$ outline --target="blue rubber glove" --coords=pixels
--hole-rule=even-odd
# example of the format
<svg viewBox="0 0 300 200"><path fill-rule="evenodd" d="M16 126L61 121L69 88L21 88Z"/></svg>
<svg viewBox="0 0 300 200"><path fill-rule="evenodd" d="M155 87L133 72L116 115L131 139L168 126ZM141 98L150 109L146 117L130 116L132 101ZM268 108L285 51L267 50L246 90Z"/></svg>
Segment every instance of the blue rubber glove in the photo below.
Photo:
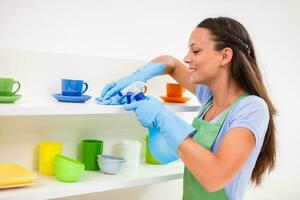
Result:
<svg viewBox="0 0 300 200"><path fill-rule="evenodd" d="M98 97L95 99L97 104L106 105L118 105L122 104L121 105L126 103L127 101L126 102L126 97L124 96L120 96L117 94L112 97L108 99L103 99L100 97Z"/></svg>
<svg viewBox="0 0 300 200"><path fill-rule="evenodd" d="M132 83L136 81L142 81L146 83L148 80L155 76L162 75L165 71L165 64L161 63L159 64L153 63L149 63L144 66L140 68L135 72L129 76L127 76L115 82L107 84L102 91L100 96L99 99L106 100L114 96L120 91Z"/></svg>
<svg viewBox="0 0 300 200"><path fill-rule="evenodd" d="M174 161L178 160L179 158L178 154L174 150L169 144L166 140L164 136L160 133L160 129L156 128L148 128L149 140L149 149L154 158L161 164L167 164Z"/></svg>
<svg viewBox="0 0 300 200"><path fill-rule="evenodd" d="M178 159L177 153L178 147L185 138L195 131L193 127L169 111L160 101L153 97L149 96L145 100L135 101L130 104L124 104L124 109L128 111L133 110L141 124L145 127L149 129L149 140L152 135L150 134L152 130L152 134L159 138L159 142L156 141L151 143L157 144L155 145L160 147L158 148L163 148L162 145L158 145L162 143L169 145L164 145L172 155L169 155L173 158L165 158L168 155L155 156L160 153L165 151L165 149L158 149L156 153L151 151L155 158L162 163L166 163L166 161L173 160L175 154ZM163 161L161 157L165 157Z"/></svg>

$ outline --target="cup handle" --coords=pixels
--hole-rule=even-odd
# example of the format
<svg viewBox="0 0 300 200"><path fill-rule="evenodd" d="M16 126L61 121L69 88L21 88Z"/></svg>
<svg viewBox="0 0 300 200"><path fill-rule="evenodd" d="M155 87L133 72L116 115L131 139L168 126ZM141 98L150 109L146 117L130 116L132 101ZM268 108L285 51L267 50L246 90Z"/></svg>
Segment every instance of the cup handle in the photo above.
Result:
<svg viewBox="0 0 300 200"><path fill-rule="evenodd" d="M20 82L16 81L14 81L13 84L17 84L18 86L16 90L12 93L14 95L20 90L21 86Z"/></svg>
<svg viewBox="0 0 300 200"><path fill-rule="evenodd" d="M84 81L85 88L82 93L83 95L88 89L88 84L85 82Z"/></svg>

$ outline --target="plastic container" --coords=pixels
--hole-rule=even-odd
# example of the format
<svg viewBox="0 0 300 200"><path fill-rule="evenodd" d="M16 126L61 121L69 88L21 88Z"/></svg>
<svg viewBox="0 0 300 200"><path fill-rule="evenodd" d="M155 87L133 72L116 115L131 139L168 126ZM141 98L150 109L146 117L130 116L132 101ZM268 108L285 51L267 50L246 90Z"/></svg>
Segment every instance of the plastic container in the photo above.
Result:
<svg viewBox="0 0 300 200"><path fill-rule="evenodd" d="M1 163L0 166L0 188L7 188L20 185L24 185L32 183L38 177L33 172L17 164L13 163Z"/></svg>
<svg viewBox="0 0 300 200"><path fill-rule="evenodd" d="M63 182L75 182L80 180L80 178L84 172L84 164L80 162L77 160L67 157L59 155L57 155L54 160L54 173L55 175L58 179L59 180Z"/></svg>
<svg viewBox="0 0 300 200"><path fill-rule="evenodd" d="M84 168L84 164L81 162L77 160L61 155L56 155L55 159L54 160L54 166L58 167L74 169L80 169Z"/></svg>
<svg viewBox="0 0 300 200"><path fill-rule="evenodd" d="M139 141L131 140L125 140L121 142L120 147L120 156L124 158L126 162L124 165L126 167L136 167L139 165L140 161L140 155L141 145Z"/></svg>
<svg viewBox="0 0 300 200"><path fill-rule="evenodd" d="M98 157L98 161L99 167L103 173L107 174L111 174L111 175L119 173L122 168L123 164L125 163L125 159L123 159L123 158L111 155L99 155Z"/></svg>
<svg viewBox="0 0 300 200"><path fill-rule="evenodd" d="M146 93L147 89L147 87L145 83L141 81L136 81L120 91L120 92L118 93L120 97L121 96L125 95L129 93L136 94L140 92Z"/></svg>
<svg viewBox="0 0 300 200"><path fill-rule="evenodd" d="M103 141L99 140L88 139L82 141L82 162L83 162L85 166L85 170L94 171L98 171L99 169L97 161L97 156L103 153Z"/></svg>
<svg viewBox="0 0 300 200"><path fill-rule="evenodd" d="M147 134L145 141L146 139L146 163L153 164L160 164L153 156L150 151L149 146L149 138Z"/></svg>
<svg viewBox="0 0 300 200"><path fill-rule="evenodd" d="M54 175L53 168L53 162L56 155L60 155L62 152L62 144L58 142L43 142L39 144L39 172L44 175Z"/></svg>
<svg viewBox="0 0 300 200"><path fill-rule="evenodd" d="M137 101L145 99L145 97L144 93L146 93L147 89L147 87L145 83L141 81L136 81L128 86L122 90L118 92L119 96L126 96L127 103L130 104L132 102L132 98L136 100Z"/></svg>

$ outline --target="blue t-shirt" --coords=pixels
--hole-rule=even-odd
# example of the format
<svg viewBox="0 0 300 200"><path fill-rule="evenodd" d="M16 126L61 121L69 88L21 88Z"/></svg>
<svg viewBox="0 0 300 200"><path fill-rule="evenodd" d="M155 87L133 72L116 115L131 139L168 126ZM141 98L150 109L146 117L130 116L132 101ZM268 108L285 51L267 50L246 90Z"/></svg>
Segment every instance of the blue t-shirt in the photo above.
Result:
<svg viewBox="0 0 300 200"><path fill-rule="evenodd" d="M218 136L212 148L212 152L216 153L224 137L228 132L231 128L238 127L249 128L255 137L256 141L255 149L254 148L245 164L240 171L236 174L231 182L226 186L225 190L230 200L239 200L243 199L246 189L250 181L251 175L254 167L262 146L267 129L269 121L269 113L268 108L266 103L263 99L259 97L254 95L250 95L241 100L238 104L233 107L226 118ZM203 105L213 96L208 86L199 84L196 88L196 95L201 104ZM221 113L209 122L215 123L222 114Z"/></svg>

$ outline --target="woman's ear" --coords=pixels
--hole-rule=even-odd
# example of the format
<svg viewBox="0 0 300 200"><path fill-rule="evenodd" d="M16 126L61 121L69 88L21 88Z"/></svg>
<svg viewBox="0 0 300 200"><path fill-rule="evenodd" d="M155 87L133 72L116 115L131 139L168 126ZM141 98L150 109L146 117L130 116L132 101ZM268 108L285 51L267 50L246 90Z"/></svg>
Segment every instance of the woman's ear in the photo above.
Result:
<svg viewBox="0 0 300 200"><path fill-rule="evenodd" d="M223 49L221 53L222 54L221 63L222 66L229 64L231 62L233 55L233 50L231 48L227 47Z"/></svg>

